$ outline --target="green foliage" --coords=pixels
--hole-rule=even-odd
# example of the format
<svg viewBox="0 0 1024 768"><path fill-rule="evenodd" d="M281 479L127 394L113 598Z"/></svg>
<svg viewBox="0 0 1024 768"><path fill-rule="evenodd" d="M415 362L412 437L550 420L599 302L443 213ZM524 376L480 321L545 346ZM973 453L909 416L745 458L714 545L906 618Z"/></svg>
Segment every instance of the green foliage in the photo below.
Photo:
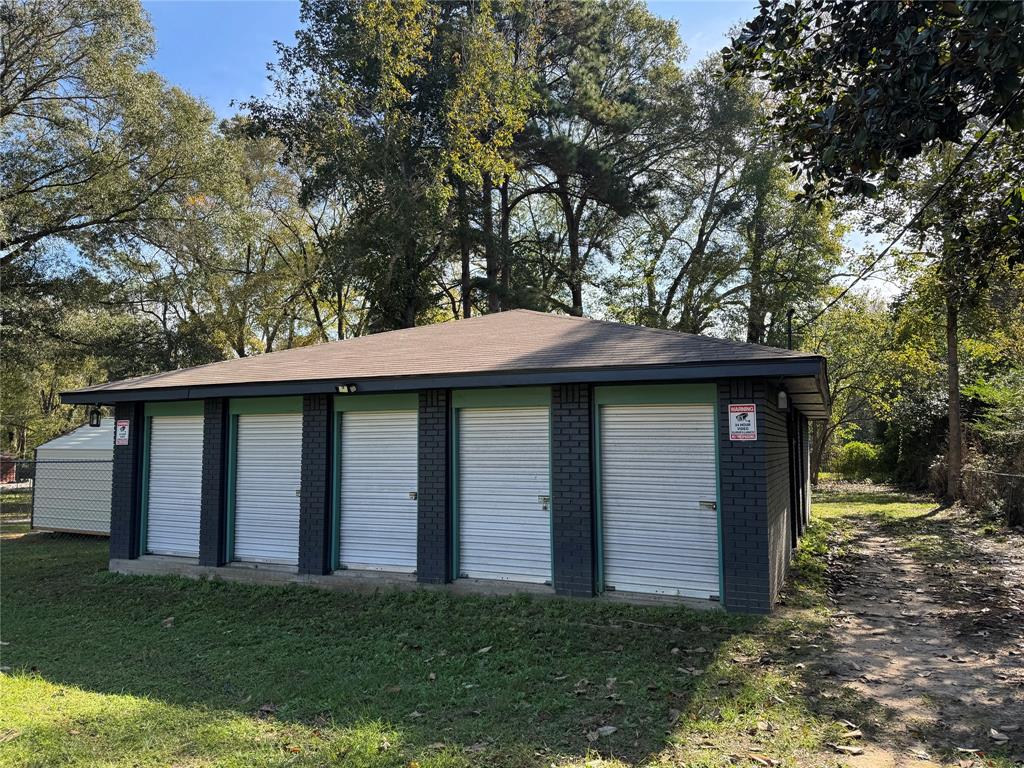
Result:
<svg viewBox="0 0 1024 768"><path fill-rule="evenodd" d="M881 472L880 459L881 452L878 446L858 441L850 441L839 447L832 462L832 469L840 474L846 480L880 479Z"/></svg>
<svg viewBox="0 0 1024 768"><path fill-rule="evenodd" d="M975 119L995 120L1017 130L1024 128L1024 99L1021 92L1024 67L1024 9L1018 2L962 0L950 2L893 3L886 0L828 0L824 2L767 0L725 51L728 69L764 80L774 96L772 115L795 161L808 177L807 188L872 194L879 178L898 179L905 160L939 144L960 142Z"/></svg>

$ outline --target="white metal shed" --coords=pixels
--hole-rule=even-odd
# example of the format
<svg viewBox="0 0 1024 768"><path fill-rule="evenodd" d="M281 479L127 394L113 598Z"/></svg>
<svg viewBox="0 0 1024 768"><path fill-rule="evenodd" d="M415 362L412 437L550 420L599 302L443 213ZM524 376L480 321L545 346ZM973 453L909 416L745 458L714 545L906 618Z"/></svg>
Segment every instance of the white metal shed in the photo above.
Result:
<svg viewBox="0 0 1024 768"><path fill-rule="evenodd" d="M84 426L37 447L33 494L32 529L110 535L114 419L103 419L100 427Z"/></svg>

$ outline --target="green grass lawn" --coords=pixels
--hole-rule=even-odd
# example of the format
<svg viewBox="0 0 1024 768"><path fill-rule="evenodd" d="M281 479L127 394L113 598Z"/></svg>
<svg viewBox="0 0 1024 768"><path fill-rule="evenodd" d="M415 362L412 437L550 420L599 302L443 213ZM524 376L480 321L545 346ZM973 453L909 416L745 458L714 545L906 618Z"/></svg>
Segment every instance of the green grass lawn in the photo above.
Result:
<svg viewBox="0 0 1024 768"><path fill-rule="evenodd" d="M602 765L721 765L733 758L754 766L763 756L791 766L835 762L826 744L843 734L842 718L863 722L870 711L865 703L835 692L823 697L813 659L823 626L824 547L835 526L824 513L795 562L786 615L764 620L666 607L644 608L559 599L453 597L437 592L354 595L296 587L260 587L159 577L129 577L106 573L106 541L92 538L33 534L3 540L0 664L0 766L402 766L576 766L606 760Z"/></svg>

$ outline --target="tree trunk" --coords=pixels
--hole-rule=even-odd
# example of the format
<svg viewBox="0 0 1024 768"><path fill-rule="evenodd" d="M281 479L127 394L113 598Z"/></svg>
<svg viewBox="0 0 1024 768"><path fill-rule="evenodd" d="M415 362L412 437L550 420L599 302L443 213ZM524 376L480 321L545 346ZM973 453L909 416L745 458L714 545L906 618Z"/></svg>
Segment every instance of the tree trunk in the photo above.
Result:
<svg viewBox="0 0 1024 768"><path fill-rule="evenodd" d="M948 428L947 483L946 498L950 503L960 499L962 465L962 453L958 345L958 308L954 297L946 296L946 325L948 384Z"/></svg>
<svg viewBox="0 0 1024 768"><path fill-rule="evenodd" d="M764 221L758 221L755 225L754 235L750 248L750 276L749 299L747 311L747 342L760 344L764 343L764 333L765 327L762 264L762 251L764 239Z"/></svg>
<svg viewBox="0 0 1024 768"><path fill-rule="evenodd" d="M488 311L492 313L500 311L500 303L498 295L498 257L495 245L493 226L493 186L490 174L485 173L483 177L482 212L482 219L487 281L487 301Z"/></svg>
<svg viewBox="0 0 1024 768"><path fill-rule="evenodd" d="M566 278L566 282L571 294L571 315L583 317L582 292L582 269L579 238L579 222L569 196L566 178L560 177L558 181L558 196L564 215L566 225L569 254L569 260Z"/></svg>
<svg viewBox="0 0 1024 768"><path fill-rule="evenodd" d="M510 228L511 210L509 206L509 184L507 176L500 186L499 241L500 267L500 302L502 311L510 309L511 265L512 256L510 240Z"/></svg>
<svg viewBox="0 0 1024 768"><path fill-rule="evenodd" d="M343 291L339 283L336 288L338 313L337 318L337 328L338 340L345 339L345 301Z"/></svg>
<svg viewBox="0 0 1024 768"><path fill-rule="evenodd" d="M828 443L831 436L831 432L824 423L813 423L811 430L810 473L812 485L816 487L819 482L819 478Z"/></svg>
<svg viewBox="0 0 1024 768"><path fill-rule="evenodd" d="M460 283L462 314L463 319L471 317L472 312L470 247L469 236L469 217L465 184L458 181L458 234L461 262L461 276Z"/></svg>

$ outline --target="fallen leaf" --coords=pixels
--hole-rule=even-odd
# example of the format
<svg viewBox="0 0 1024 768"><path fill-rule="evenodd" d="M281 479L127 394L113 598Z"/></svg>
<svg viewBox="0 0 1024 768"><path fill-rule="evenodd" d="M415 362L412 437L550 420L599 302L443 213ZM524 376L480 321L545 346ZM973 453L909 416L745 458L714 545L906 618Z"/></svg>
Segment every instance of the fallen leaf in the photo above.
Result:
<svg viewBox="0 0 1024 768"><path fill-rule="evenodd" d="M492 650L492 646L487 646L482 648L477 651L477 654L485 654Z"/></svg>
<svg viewBox="0 0 1024 768"><path fill-rule="evenodd" d="M599 726L597 729L588 732L587 737L591 741L595 741L599 738L609 736L613 734L618 730L617 727L609 725Z"/></svg>
<svg viewBox="0 0 1024 768"><path fill-rule="evenodd" d="M174 616L170 616L166 618L161 622L162 627L167 628L171 628L174 624Z"/></svg>
<svg viewBox="0 0 1024 768"><path fill-rule="evenodd" d="M430 672L428 676L428 680L431 681L435 681L436 679L436 673L434 672Z"/></svg>
<svg viewBox="0 0 1024 768"><path fill-rule="evenodd" d="M297 753L301 752L301 748L297 745L287 745L286 750L292 753Z"/></svg>
<svg viewBox="0 0 1024 768"><path fill-rule="evenodd" d="M0 732L0 743L11 741L19 737L22 733L20 730L11 728L13 729L6 729Z"/></svg>
<svg viewBox="0 0 1024 768"><path fill-rule="evenodd" d="M1009 738L1006 734L999 731L993 728L989 730L989 738L996 742L1003 743L1007 742Z"/></svg>

